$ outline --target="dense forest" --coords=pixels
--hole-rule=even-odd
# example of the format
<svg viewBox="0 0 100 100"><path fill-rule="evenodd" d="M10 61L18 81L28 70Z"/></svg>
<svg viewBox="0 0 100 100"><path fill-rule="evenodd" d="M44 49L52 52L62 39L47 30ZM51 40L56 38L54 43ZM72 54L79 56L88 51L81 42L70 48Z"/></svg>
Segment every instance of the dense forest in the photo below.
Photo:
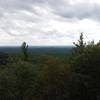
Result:
<svg viewBox="0 0 100 100"><path fill-rule="evenodd" d="M0 54L0 100L100 100L100 42L96 43L93 41L86 43L84 41L83 35L81 32L79 39L76 44L75 42L74 44L75 46L71 49L69 54L59 55L51 54L39 56L31 56L33 55L28 52L28 46L26 42L22 43L19 54L14 54L2 52ZM37 59L33 63L32 59L36 59L35 58Z"/></svg>

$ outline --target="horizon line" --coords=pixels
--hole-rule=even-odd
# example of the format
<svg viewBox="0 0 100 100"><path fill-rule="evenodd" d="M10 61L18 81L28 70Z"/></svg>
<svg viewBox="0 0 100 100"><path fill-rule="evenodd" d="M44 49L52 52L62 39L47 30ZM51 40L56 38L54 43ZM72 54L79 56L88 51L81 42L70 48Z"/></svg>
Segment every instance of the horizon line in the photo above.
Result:
<svg viewBox="0 0 100 100"><path fill-rule="evenodd" d="M30 47L65 47L68 46L66 47L71 46L75 46L73 45L27 45ZM22 45L0 45L0 47L20 47Z"/></svg>

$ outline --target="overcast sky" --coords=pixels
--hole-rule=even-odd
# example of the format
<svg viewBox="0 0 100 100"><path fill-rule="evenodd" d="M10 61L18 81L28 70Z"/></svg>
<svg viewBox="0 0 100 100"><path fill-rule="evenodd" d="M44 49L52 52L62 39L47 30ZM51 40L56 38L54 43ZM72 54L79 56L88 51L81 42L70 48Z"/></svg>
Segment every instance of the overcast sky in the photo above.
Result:
<svg viewBox="0 0 100 100"><path fill-rule="evenodd" d="M77 41L80 32L83 32L84 34L85 41L88 41L95 40L96 42L99 41L100 37L100 0L0 0L0 45L19 45L24 41L25 41L30 45L71 45L74 43L73 42Z"/></svg>

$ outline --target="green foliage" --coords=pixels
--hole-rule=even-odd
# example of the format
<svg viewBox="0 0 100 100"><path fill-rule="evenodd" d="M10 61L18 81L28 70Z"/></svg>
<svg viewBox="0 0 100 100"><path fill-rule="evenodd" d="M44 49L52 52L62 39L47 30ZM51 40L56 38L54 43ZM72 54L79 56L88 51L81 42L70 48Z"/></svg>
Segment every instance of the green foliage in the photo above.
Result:
<svg viewBox="0 0 100 100"><path fill-rule="evenodd" d="M9 55L6 53L0 52L0 65L6 65L9 61Z"/></svg>
<svg viewBox="0 0 100 100"><path fill-rule="evenodd" d="M75 43L74 41L74 45L78 48L84 48L86 44L84 42L83 37L83 33L81 33L79 38L78 43Z"/></svg>
<svg viewBox="0 0 100 100"><path fill-rule="evenodd" d="M77 46L75 47L77 48L73 49L71 62L71 67L76 74L78 74L82 83L82 86L79 88L83 88L83 86L85 90L81 90L85 92L81 93L80 91L80 95L83 95L83 98L82 96L80 97L85 99L88 98L90 100L91 100L92 97L93 99L98 100L100 89L100 82L99 78L100 74L100 46L99 41L96 45L94 42L95 41L93 41L89 43L81 48L80 48ZM77 45L79 44L75 44ZM86 93L88 94L85 94Z"/></svg>
<svg viewBox="0 0 100 100"><path fill-rule="evenodd" d="M36 85L35 80L36 74L36 70L35 70L36 68L32 65L28 63L24 62L20 61L22 62L19 62L12 64L8 66L6 66L6 68L0 70L0 98L5 97L11 98L12 97L18 98L22 100L25 100L26 98L29 99L33 97L35 92Z"/></svg>
<svg viewBox="0 0 100 100"><path fill-rule="evenodd" d="M62 64L60 60L61 59L59 59L56 57L49 56L44 58L45 59L45 63L41 65L42 69L40 71L38 75L39 79L38 77L40 85L39 92L40 94L38 95L42 98L41 99L45 100L43 99L52 100L65 100L70 98L69 94L69 90L70 86L69 88L70 84L69 86L71 79L72 81L72 74L70 68L70 66L68 65Z"/></svg>
<svg viewBox="0 0 100 100"><path fill-rule="evenodd" d="M28 59L28 46L26 42L23 42L21 48L21 52L22 60L27 61Z"/></svg>
<svg viewBox="0 0 100 100"><path fill-rule="evenodd" d="M64 55L50 54L48 53L44 55L42 53L40 57L39 53L38 55L34 55L29 56L28 51L28 45L24 42L21 47L21 57L20 59L20 55L6 55L2 54L0 55L0 59L6 59L10 61L6 66L0 67L0 99L5 97L12 98L18 98L18 100L68 100L100 100L100 42L96 43L92 41L87 44L84 42L83 33L81 33L78 42L73 44L77 47L72 49L72 51L71 56L69 52L68 57L64 57L68 55ZM70 58L69 60L69 55L70 55L71 60ZM3 100L7 100L9 99L5 99Z"/></svg>

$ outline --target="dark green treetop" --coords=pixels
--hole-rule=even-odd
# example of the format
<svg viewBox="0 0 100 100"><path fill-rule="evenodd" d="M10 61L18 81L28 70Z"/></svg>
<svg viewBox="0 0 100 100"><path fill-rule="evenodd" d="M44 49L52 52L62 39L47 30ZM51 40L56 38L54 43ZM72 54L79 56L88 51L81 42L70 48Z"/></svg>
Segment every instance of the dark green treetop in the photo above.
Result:
<svg viewBox="0 0 100 100"><path fill-rule="evenodd" d="M81 48L85 47L86 43L84 43L83 37L83 33L81 33L79 38L78 43L75 43L74 41L74 45L79 48Z"/></svg>
<svg viewBox="0 0 100 100"><path fill-rule="evenodd" d="M21 46L21 55L23 60L26 61L28 60L28 46L26 42L23 42Z"/></svg>

